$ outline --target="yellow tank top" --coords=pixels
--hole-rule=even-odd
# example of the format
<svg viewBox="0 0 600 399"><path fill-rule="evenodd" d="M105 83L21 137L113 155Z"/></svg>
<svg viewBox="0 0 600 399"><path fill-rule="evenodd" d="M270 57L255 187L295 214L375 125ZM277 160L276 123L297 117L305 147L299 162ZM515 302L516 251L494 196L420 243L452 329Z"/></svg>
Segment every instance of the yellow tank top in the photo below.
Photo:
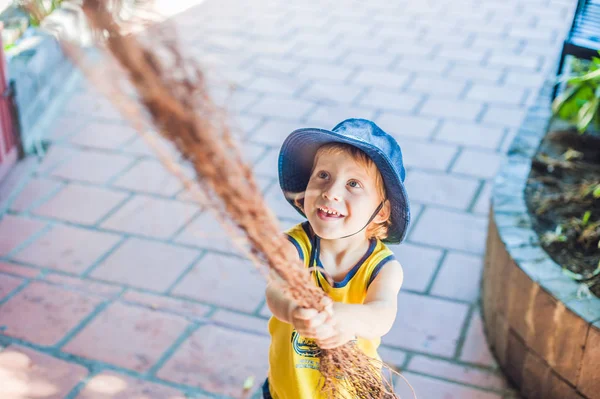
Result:
<svg viewBox="0 0 600 399"><path fill-rule="evenodd" d="M298 335L292 326L272 316L269 322L269 330L271 337L269 360L268 390L273 399L312 399L321 397L320 392L319 349L312 339L308 339ZM353 267L341 282L336 282L331 286L321 272L313 273L315 283L325 291L334 301L352 304L360 304L364 303L369 285L387 262L394 259L393 253L380 240L372 240L368 250L361 260ZM295 246L306 267L312 265L322 267L313 247L313 234L307 221L290 229L287 233L289 239ZM380 339L369 340L357 337L357 345L364 353L373 358L380 360L377 350L380 343Z"/></svg>

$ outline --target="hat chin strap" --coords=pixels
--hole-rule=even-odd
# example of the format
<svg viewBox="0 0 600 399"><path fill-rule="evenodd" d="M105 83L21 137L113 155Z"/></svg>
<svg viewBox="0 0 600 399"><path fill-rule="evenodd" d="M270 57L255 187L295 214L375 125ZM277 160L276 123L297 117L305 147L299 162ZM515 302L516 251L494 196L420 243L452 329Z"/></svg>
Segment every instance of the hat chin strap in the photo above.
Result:
<svg viewBox="0 0 600 399"><path fill-rule="evenodd" d="M321 238L315 233L313 228L314 237L312 241L312 247L309 262L309 268L313 269L311 268L317 268L317 260L319 259L320 249L320 244ZM356 232L348 235L337 238L337 239L341 239L353 236L363 231L374 219L382 208L384 204L387 199L384 199L379 205L373 213L363 228ZM311 271L316 272L316 269L314 269Z"/></svg>
<svg viewBox="0 0 600 399"><path fill-rule="evenodd" d="M384 204L387 199L384 199L379 205L373 213L363 228L362 228L356 232L348 235L336 238L334 239L341 239L350 237L355 235L363 231L374 219L381 210L382 209ZM312 230L315 235L315 237L321 238Z"/></svg>

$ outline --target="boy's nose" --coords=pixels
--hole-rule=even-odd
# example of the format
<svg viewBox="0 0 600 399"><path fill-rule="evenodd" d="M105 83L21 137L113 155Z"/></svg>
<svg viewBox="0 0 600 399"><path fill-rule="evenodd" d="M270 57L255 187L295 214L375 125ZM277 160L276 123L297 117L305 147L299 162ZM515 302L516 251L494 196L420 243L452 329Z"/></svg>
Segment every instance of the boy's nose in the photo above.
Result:
<svg viewBox="0 0 600 399"><path fill-rule="evenodd" d="M336 184L331 184L330 186L326 188L327 189L323 191L323 198L332 201L341 201L342 196L339 189Z"/></svg>

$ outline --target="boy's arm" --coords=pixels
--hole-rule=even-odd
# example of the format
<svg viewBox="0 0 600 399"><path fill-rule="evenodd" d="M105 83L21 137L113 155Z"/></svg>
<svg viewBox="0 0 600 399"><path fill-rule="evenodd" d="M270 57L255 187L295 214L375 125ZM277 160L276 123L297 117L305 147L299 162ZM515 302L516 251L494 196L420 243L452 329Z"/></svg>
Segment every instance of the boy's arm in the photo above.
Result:
<svg viewBox="0 0 600 399"><path fill-rule="evenodd" d="M334 328L338 332L335 336L324 339L318 339L319 346L324 349L329 349L344 344L355 336L370 339L379 338L389 332L395 320L397 311L397 296L403 281L403 271L399 262L394 260L384 266L369 287L364 304L360 305L334 302L333 307L333 320Z"/></svg>
<svg viewBox="0 0 600 399"><path fill-rule="evenodd" d="M324 325L331 311L331 300L327 297L323 298L323 303L328 309L323 312L319 312L315 309L309 309L301 308L291 299L284 295L279 283L282 279L275 273L271 271L271 278L267 284L266 293L266 302L274 317L282 321L293 325L298 332L303 336L309 338L317 336L330 336L334 334L333 328L328 325ZM299 259L297 250L293 244L286 240L284 249L291 258Z"/></svg>

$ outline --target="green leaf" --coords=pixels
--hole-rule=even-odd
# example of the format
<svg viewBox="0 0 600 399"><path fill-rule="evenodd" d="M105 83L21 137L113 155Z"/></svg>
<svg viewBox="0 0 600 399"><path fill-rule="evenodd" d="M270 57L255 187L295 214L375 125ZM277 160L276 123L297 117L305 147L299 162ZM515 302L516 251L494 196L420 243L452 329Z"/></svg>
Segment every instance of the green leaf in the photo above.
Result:
<svg viewBox="0 0 600 399"><path fill-rule="evenodd" d="M576 125L579 132L585 132L595 115L597 111L598 107L598 98L594 97L593 99L584 103L581 107L578 113L577 118Z"/></svg>
<svg viewBox="0 0 600 399"><path fill-rule="evenodd" d="M582 220L581 222L583 226L587 225L591 216L591 210L590 212L589 210L585 212L582 218Z"/></svg>
<svg viewBox="0 0 600 399"><path fill-rule="evenodd" d="M593 191L593 197L596 198L600 198L600 185L598 185L598 187L597 185Z"/></svg>

